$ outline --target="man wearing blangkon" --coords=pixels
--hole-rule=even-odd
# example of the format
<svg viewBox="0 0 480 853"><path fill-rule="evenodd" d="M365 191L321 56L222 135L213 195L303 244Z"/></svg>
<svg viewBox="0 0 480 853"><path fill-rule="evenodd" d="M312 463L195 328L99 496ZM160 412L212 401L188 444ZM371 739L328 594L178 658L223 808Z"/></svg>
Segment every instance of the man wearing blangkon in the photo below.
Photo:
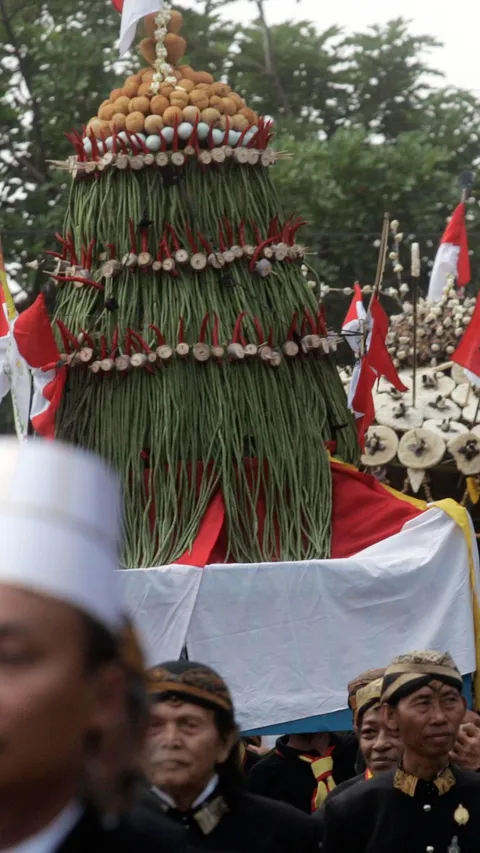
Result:
<svg viewBox="0 0 480 853"><path fill-rule="evenodd" d="M388 726L399 733L403 747L403 754L399 767L363 784L356 785L325 804L324 837L323 845L325 853L350 850L360 853L424 853L430 851L445 853L475 853L480 835L480 779L477 773L451 765L449 757L465 714L465 700L462 694L462 678L450 654L433 651L424 651L400 656L385 671L382 692L385 720Z"/></svg>

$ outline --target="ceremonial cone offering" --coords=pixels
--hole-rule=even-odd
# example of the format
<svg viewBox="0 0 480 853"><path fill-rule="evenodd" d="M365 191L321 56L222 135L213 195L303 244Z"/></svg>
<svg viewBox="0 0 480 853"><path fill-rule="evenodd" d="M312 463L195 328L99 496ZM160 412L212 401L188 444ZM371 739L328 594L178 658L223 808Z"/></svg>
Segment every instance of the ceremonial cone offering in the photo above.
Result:
<svg viewBox="0 0 480 853"><path fill-rule="evenodd" d="M57 395L50 395L49 415L58 406L55 436L98 452L121 473L125 495L125 565L135 567L192 561L194 551L208 562L212 541L222 538L224 560L304 559L329 556L331 544L331 475L325 442L333 442L341 459L355 463L358 450L355 430L332 356L324 317L301 271L305 249L296 239L302 221L290 212L282 212L270 179L270 167L278 156L269 145L273 128L224 83L215 83L211 75L181 63L186 44L179 34L181 15L165 8L155 17L146 19L141 51L149 63L110 94L82 133L69 134L76 154L58 167L71 171L73 184L56 263L50 274L58 289L53 327L59 354L35 364L44 372L51 369Z"/></svg>

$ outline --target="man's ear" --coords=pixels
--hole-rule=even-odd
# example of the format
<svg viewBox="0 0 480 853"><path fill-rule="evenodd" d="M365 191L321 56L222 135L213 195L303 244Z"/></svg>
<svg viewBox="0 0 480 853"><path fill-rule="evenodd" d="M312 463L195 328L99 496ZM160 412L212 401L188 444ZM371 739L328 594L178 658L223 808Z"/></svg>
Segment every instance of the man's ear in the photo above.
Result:
<svg viewBox="0 0 480 853"><path fill-rule="evenodd" d="M393 733L399 733L397 714L396 708L388 704L383 704L381 708L382 712L382 717L384 724L389 731Z"/></svg>
<svg viewBox="0 0 480 853"><path fill-rule="evenodd" d="M239 740L239 735L236 729L231 732L222 740L222 744L217 761L217 764L222 764L226 762L230 755L234 746Z"/></svg>

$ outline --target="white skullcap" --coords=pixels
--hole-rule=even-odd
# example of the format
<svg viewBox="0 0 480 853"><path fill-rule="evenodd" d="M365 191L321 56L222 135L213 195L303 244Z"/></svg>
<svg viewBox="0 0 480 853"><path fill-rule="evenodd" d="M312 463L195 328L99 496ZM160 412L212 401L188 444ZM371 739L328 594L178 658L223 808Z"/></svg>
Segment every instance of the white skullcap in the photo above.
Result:
<svg viewBox="0 0 480 853"><path fill-rule="evenodd" d="M121 599L115 570L119 568L118 557L121 518L120 505L120 490L116 475L96 457L75 447L54 441L29 440L22 444L13 439L3 438L0 442L0 583L24 588L51 596L74 606L114 631L119 628L122 620Z"/></svg>

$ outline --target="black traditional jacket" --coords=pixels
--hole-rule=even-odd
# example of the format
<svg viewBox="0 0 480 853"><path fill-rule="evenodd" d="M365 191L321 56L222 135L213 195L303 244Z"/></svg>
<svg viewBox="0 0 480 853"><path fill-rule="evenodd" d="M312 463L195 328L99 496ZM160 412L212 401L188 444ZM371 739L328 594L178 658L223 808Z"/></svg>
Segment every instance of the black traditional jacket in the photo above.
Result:
<svg viewBox="0 0 480 853"><path fill-rule="evenodd" d="M450 765L432 783L421 780L399 769L385 773L364 783L355 784L325 802L323 818L323 853L416 853L478 853L480 846L480 778L477 773Z"/></svg>
<svg viewBox="0 0 480 853"><path fill-rule="evenodd" d="M130 815L132 826L136 825L138 810L150 809L154 813L161 812L184 831L188 849L200 849L206 851L221 851L225 853L316 853L319 848L319 828L311 819L290 806L242 791L232 792L224 796L218 786L207 801L197 808L187 812L181 812L169 807L152 791L144 791Z"/></svg>

